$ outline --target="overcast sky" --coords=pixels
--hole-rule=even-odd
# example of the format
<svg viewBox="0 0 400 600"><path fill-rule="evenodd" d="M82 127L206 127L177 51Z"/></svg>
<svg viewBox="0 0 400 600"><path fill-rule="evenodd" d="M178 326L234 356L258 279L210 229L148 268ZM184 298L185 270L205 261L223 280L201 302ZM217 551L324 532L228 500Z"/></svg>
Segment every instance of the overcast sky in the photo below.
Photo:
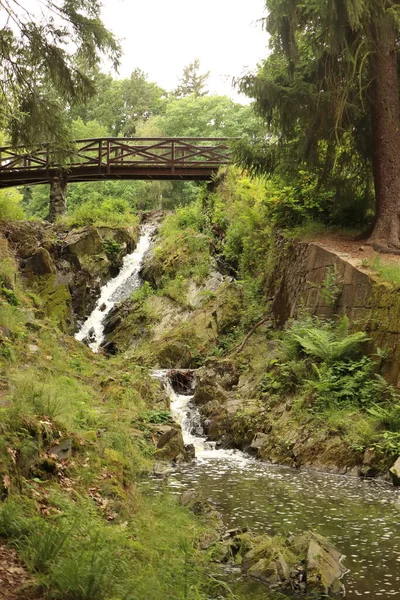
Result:
<svg viewBox="0 0 400 600"><path fill-rule="evenodd" d="M226 94L238 99L231 85L232 76L239 76L249 69L254 69L258 61L266 56L267 36L257 21L264 16L264 0L104 0L103 19L105 24L122 42L124 54L120 70L120 76L127 77L136 66L148 73L150 79L168 90L175 88L184 67L196 58L201 59L201 72L212 71L208 87L211 93Z"/></svg>

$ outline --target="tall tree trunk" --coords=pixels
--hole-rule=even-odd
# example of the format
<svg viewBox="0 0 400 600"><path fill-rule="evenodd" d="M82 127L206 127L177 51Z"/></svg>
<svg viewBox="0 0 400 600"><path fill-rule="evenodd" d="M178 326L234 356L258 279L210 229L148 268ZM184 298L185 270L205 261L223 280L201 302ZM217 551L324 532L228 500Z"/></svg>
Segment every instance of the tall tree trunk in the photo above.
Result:
<svg viewBox="0 0 400 600"><path fill-rule="evenodd" d="M398 72L395 30L391 18L384 16L375 20L373 24L374 44L370 60L372 77L371 112L373 139L373 170L376 198L376 221L370 240L377 250L384 251L400 250L400 89Z"/></svg>

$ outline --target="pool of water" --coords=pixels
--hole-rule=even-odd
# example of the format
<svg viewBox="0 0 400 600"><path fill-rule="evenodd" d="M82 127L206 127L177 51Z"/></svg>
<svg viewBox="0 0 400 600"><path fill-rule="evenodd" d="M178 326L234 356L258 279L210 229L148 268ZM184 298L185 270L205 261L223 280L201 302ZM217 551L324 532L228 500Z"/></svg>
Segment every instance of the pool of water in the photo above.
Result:
<svg viewBox="0 0 400 600"><path fill-rule="evenodd" d="M189 396L178 395L167 385L171 400L171 410L176 420L181 423L185 441L195 444L197 458L193 463L178 465L166 484L172 493L181 494L184 489L193 489L215 504L228 528L248 526L253 532L272 534L282 533L287 534L312 529L329 538L346 557L343 564L351 571L345 576L346 597L350 600L391 598L400 600L400 492L389 483L370 479L361 479L289 468L262 463L240 452L211 449L201 432L193 435L193 422L198 432L198 416ZM265 598L265 588L242 582L241 586L246 588L246 598L252 600ZM148 484L154 489L160 484L154 480Z"/></svg>

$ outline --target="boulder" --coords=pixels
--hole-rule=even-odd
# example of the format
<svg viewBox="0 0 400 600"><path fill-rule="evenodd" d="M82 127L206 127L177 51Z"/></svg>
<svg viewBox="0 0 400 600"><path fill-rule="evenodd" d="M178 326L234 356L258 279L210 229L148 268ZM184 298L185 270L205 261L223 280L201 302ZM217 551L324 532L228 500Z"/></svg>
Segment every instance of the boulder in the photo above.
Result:
<svg viewBox="0 0 400 600"><path fill-rule="evenodd" d="M157 449L155 453L155 459L160 460L175 461L184 460L186 456L184 444L181 429L178 425L170 425L160 437L157 444Z"/></svg>
<svg viewBox="0 0 400 600"><path fill-rule="evenodd" d="M242 565L242 571L248 575L257 579L270 587L275 588L279 587L284 589L290 587L290 567L284 555L280 540L267 536L262 536L251 550L244 555Z"/></svg>
<svg viewBox="0 0 400 600"><path fill-rule="evenodd" d="M56 455L58 459L63 460L67 459L71 457L72 449L72 438L67 438L60 441L55 445L50 448L48 452L51 455Z"/></svg>
<svg viewBox="0 0 400 600"><path fill-rule="evenodd" d="M189 462L194 460L195 458L195 448L193 444L188 444L184 446L185 452L185 459Z"/></svg>
<svg viewBox="0 0 400 600"><path fill-rule="evenodd" d="M32 272L33 275L38 275L38 276L54 274L57 272L56 267L50 254L48 250L42 247L38 248L31 258L27 260L24 269L24 273L28 270Z"/></svg>
<svg viewBox="0 0 400 600"><path fill-rule="evenodd" d="M267 434L260 432L258 432L254 437L248 450L257 455L258 455L264 444L267 442L268 436Z"/></svg>
<svg viewBox="0 0 400 600"><path fill-rule="evenodd" d="M102 239L96 228L89 227L78 231L73 231L67 235L64 241L64 252L78 257L82 255L95 255L103 251Z"/></svg>
<svg viewBox="0 0 400 600"><path fill-rule="evenodd" d="M390 474L392 479L393 485L398 486L400 486L400 457L399 457L394 464L390 469Z"/></svg>
<svg viewBox="0 0 400 600"><path fill-rule="evenodd" d="M279 536L272 537L265 535L254 537L250 535L250 550L244 553L242 561L242 572L261 581L271 588L310 594L317 598L339 595L343 595L344 589L341 580L347 570L342 564L342 555L327 539L314 532L310 531L291 536L284 540Z"/></svg>
<svg viewBox="0 0 400 600"><path fill-rule="evenodd" d="M157 354L157 362L161 368L187 368L191 366L192 358L189 346L182 341L171 339L173 340L166 340L161 342Z"/></svg>
<svg viewBox="0 0 400 600"><path fill-rule="evenodd" d="M307 592L318 593L329 595L341 594L343 591L343 585L340 581L347 570L343 565L341 561L343 557L337 549L324 537L312 532L307 551L306 568Z"/></svg>
<svg viewBox="0 0 400 600"><path fill-rule="evenodd" d="M227 401L228 397L227 393L222 387L211 380L204 378L197 385L194 395L193 400L196 405L204 405L213 402L219 404L223 404Z"/></svg>

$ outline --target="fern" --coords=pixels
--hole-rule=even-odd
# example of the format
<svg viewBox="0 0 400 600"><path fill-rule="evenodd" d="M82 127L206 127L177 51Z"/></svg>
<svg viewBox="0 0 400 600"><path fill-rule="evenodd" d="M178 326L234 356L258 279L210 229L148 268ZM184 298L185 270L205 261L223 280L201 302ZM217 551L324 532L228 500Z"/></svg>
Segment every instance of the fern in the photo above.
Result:
<svg viewBox="0 0 400 600"><path fill-rule="evenodd" d="M286 331L282 344L286 352L289 359L300 358L305 355L329 364L359 354L361 344L369 339L365 332L348 333L348 320L345 318L337 323L327 322L318 322L314 319L308 319L293 324L291 328Z"/></svg>

